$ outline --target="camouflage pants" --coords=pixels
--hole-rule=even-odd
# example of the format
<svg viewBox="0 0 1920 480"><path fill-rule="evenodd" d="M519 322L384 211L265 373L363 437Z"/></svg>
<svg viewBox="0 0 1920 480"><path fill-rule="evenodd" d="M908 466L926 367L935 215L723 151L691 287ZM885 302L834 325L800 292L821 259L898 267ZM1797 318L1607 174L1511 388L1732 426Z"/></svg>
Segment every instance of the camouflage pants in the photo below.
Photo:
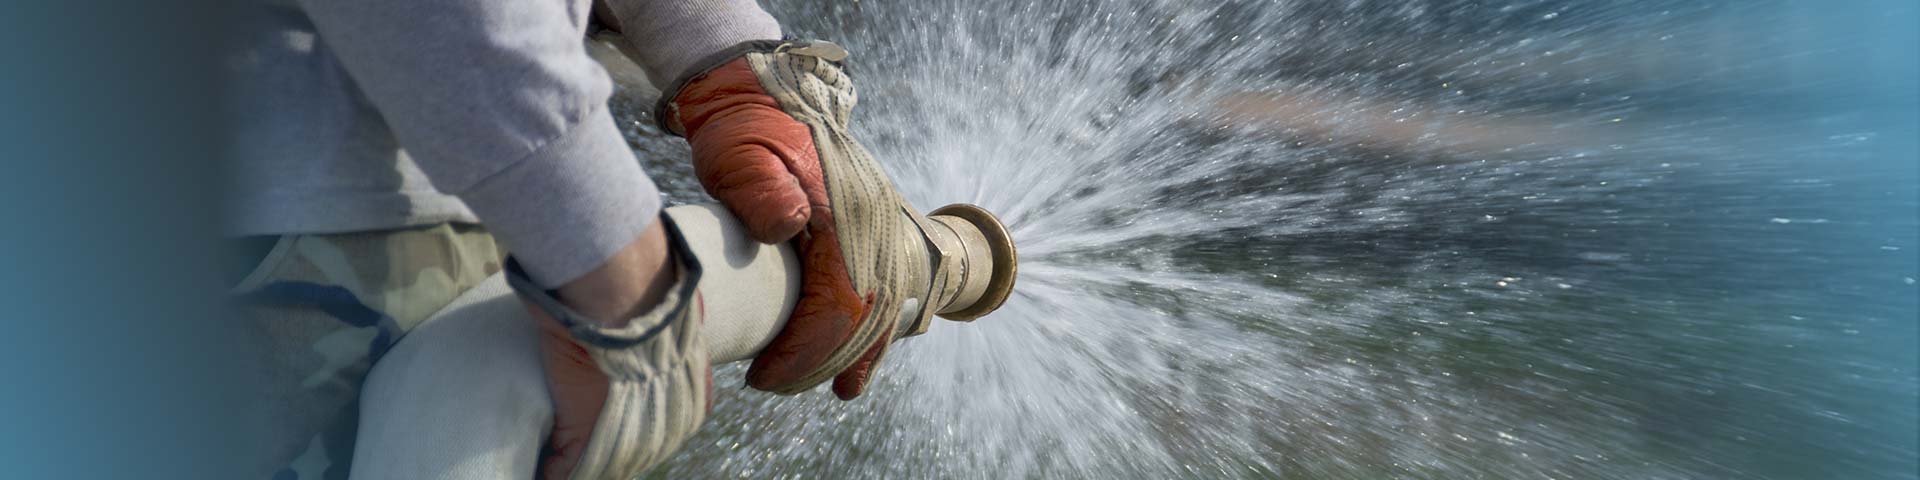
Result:
<svg viewBox="0 0 1920 480"><path fill-rule="evenodd" d="M254 463L255 478L279 480L345 479L350 469L361 385L372 364L405 333L470 288L500 269L503 253L478 225L441 224L415 228L338 234L292 235L278 238L271 251L229 294L245 313L244 326L250 348L242 349L264 388L257 400L267 409L256 426L266 433L268 455Z"/></svg>

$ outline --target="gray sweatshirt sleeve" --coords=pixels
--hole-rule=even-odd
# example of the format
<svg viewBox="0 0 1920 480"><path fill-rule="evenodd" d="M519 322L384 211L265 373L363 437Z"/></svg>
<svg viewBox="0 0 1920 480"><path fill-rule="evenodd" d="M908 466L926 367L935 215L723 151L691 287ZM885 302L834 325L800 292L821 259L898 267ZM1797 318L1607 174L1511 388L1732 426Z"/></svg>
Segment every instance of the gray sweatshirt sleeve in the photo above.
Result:
<svg viewBox="0 0 1920 480"><path fill-rule="evenodd" d="M661 206L657 189L642 171L606 108L612 81L582 47L588 1L442 0L302 0L302 6L345 69L384 117L401 144L439 190L460 197L543 286L554 287L587 273L634 239L653 222ZM676 31L659 38L648 50L700 49L712 44L731 45L732 30ZM647 22L727 25L731 14L699 16L700 8L692 8L693 19L651 18ZM711 51L686 52L695 59ZM677 8L662 8L659 14L669 14ZM682 4L655 0L647 4Z"/></svg>
<svg viewBox="0 0 1920 480"><path fill-rule="evenodd" d="M640 57L632 59L646 70L650 80L657 88L666 89L696 63L717 52L751 40L776 40L781 38L780 26L774 18L758 6L754 0L705 0L683 1L643 0L607 0L633 53Z"/></svg>

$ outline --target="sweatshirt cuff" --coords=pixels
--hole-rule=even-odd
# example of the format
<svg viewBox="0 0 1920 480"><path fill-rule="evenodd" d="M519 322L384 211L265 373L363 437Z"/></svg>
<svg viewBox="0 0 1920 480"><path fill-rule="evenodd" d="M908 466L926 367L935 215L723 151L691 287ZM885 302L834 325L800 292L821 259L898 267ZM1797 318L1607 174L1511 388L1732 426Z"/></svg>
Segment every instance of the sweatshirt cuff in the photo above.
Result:
<svg viewBox="0 0 1920 480"><path fill-rule="evenodd" d="M781 38L781 28L777 21L753 0L707 0L692 2L611 2L615 15L619 17L624 36L655 87L664 89L702 59L733 46L753 40L777 40Z"/></svg>
<svg viewBox="0 0 1920 480"><path fill-rule="evenodd" d="M605 105L596 105L573 128L517 162L483 180L458 195L485 224L496 240L518 259L533 281L544 288L556 288L593 270L641 235L656 219L661 209L660 195L654 183L644 174Z"/></svg>

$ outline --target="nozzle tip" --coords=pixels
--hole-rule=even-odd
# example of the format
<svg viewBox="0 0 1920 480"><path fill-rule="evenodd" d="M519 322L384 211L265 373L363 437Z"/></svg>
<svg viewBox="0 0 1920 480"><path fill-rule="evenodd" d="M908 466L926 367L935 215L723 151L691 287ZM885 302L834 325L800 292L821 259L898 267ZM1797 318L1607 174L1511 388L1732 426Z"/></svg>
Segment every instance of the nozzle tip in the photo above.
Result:
<svg viewBox="0 0 1920 480"><path fill-rule="evenodd" d="M984 238L992 265L985 270L990 271L985 289L975 301L968 305L951 307L939 313L941 317L957 321L969 321L988 314L998 309L1012 293L1017 275L1017 254L1010 233L994 215L978 206L970 204L951 204L932 211L929 216L947 216L957 218L978 229Z"/></svg>

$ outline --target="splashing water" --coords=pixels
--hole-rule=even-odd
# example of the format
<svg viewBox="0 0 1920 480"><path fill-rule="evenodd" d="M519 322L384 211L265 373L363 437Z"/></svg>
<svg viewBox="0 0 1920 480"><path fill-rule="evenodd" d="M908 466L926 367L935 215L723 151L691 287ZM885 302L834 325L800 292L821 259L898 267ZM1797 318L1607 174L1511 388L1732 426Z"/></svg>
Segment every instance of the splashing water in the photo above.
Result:
<svg viewBox="0 0 1920 480"><path fill-rule="evenodd" d="M710 423L658 477L1036 478L1191 477L1322 478L1910 478L1916 467L1916 271L1920 266L1910 4L1857 11L1772 2L1514 2L836 1L771 1L792 35L832 39L851 48L862 99L855 127L920 209L971 201L995 212L1013 228L1023 263L1016 295L997 313L968 325L944 323L895 347L866 398L843 404L820 392L782 398L743 389L738 365L716 371L723 391ZM644 99L627 99L632 140L676 200L704 201L683 166L684 147L645 126Z"/></svg>

